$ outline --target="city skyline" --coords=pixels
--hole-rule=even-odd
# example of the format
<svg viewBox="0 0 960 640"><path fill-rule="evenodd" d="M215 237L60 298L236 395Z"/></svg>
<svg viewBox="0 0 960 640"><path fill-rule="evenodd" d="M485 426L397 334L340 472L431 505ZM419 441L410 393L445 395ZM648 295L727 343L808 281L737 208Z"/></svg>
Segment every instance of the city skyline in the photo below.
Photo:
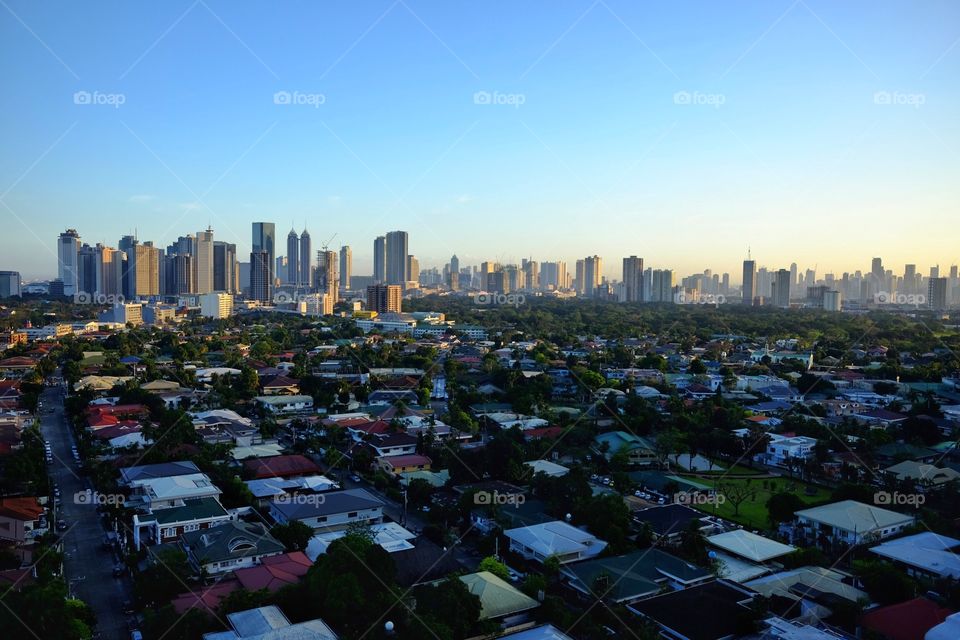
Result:
<svg viewBox="0 0 960 640"><path fill-rule="evenodd" d="M18 269L26 279L49 278L50 238L71 227L86 227L85 241L114 246L118 237L135 234L164 247L184 231L210 228L247 256L250 220L291 220L355 248L354 272L371 272L370 242L385 229L407 229L416 239L411 248L422 268L440 265L455 252L465 263L516 262L531 254L573 264L582 254L604 256L604 275L612 277L622 256L641 255L647 263L690 274L708 266L735 274L748 245L763 265L782 266L776 257L840 273L880 255L892 266L924 259L945 268L960 261L955 234L945 233L956 214L959 135L955 122L958 6L944 3L925 6L795 3L787 7L695 7L649 7L613 2L534 6L504 22L482 8L419 3L286 7L264 16L219 2L109 8L67 6L54 16L27 2L13 2L0 24L6 45L18 53L3 64L9 87L0 164L3 215L16 233L0 241L7 269ZM497 48L476 34L496 34Z"/></svg>

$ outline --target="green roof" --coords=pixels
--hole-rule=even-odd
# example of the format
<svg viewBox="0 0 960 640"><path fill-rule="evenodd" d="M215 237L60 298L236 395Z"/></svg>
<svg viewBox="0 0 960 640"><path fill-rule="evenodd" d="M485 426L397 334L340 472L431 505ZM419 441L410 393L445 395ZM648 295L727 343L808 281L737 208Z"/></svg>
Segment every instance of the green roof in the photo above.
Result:
<svg viewBox="0 0 960 640"><path fill-rule="evenodd" d="M709 571L655 548L650 548L623 555L600 558L569 564L561 569L570 580L572 586L586 593L616 601L630 600L646 595L655 594L661 590L658 582L673 579L686 583L707 579L712 575Z"/></svg>
<svg viewBox="0 0 960 640"><path fill-rule="evenodd" d="M471 593L479 597L481 604L481 612L480 619L484 620L494 618L498 618L528 610L540 606L537 601L524 594L502 579L487 571L477 572L459 577Z"/></svg>
<svg viewBox="0 0 960 640"><path fill-rule="evenodd" d="M223 507L214 497L204 497L204 498L185 500L185 504L181 506L155 510L152 515L159 525L202 519L206 519L229 515Z"/></svg>

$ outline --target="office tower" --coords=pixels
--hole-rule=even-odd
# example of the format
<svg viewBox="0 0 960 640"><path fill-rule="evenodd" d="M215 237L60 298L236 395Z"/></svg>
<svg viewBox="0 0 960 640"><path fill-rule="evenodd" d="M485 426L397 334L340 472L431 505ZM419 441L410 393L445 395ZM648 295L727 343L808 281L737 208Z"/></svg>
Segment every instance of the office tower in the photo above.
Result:
<svg viewBox="0 0 960 640"><path fill-rule="evenodd" d="M385 236L379 236L374 240L373 257L373 277L375 282L382 283L386 281L386 240Z"/></svg>
<svg viewBox="0 0 960 640"><path fill-rule="evenodd" d="M19 272L15 271L0 271L0 298L21 297L21 277Z"/></svg>
<svg viewBox="0 0 960 640"><path fill-rule="evenodd" d="M134 248L132 265L131 269L133 274L133 297L139 297L160 296L160 249L153 246L152 242L145 242L141 244L136 244Z"/></svg>
<svg viewBox="0 0 960 640"><path fill-rule="evenodd" d="M798 284L798 267L797 263L791 263L790 268L790 284L792 288Z"/></svg>
<svg viewBox="0 0 960 640"><path fill-rule="evenodd" d="M78 292L78 257L80 246L80 237L75 229L68 229L58 237L58 278L63 282L64 296L71 296Z"/></svg>
<svg viewBox="0 0 960 640"><path fill-rule="evenodd" d="M557 262L544 262L540 264L540 273L539 288L546 290L557 290L561 288L561 279Z"/></svg>
<svg viewBox="0 0 960 640"><path fill-rule="evenodd" d="M96 280L96 291L100 294L117 297L122 296L123 286L123 264L125 256L122 251L97 244L99 255Z"/></svg>
<svg viewBox="0 0 960 640"><path fill-rule="evenodd" d="M742 304L753 306L756 296L756 264L754 260L743 260L742 285Z"/></svg>
<svg viewBox="0 0 960 640"><path fill-rule="evenodd" d="M485 274L484 290L490 293L506 293L506 286L504 273L501 269L497 271L489 272Z"/></svg>
<svg viewBox="0 0 960 640"><path fill-rule="evenodd" d="M276 259L275 244L275 227L274 223L262 222L254 222L252 225L252 253L266 252L267 256L267 262L269 289L269 295L265 300L258 298L266 302L272 300L272 295L276 280L275 259ZM251 287L253 279L251 275Z"/></svg>
<svg viewBox="0 0 960 640"><path fill-rule="evenodd" d="M312 290L313 284L313 271L311 262L312 250L312 244L310 235L305 227L303 231L300 235L299 246L299 284L303 289Z"/></svg>
<svg viewBox="0 0 960 640"><path fill-rule="evenodd" d="M406 231L391 231L386 234L386 280L388 284L398 284L404 287L410 278L407 268L407 258L409 254L408 235Z"/></svg>
<svg viewBox="0 0 960 640"><path fill-rule="evenodd" d="M211 293L214 289L214 244L212 227L204 231L198 232L195 239L194 264L194 292L200 294Z"/></svg>
<svg viewBox="0 0 960 640"><path fill-rule="evenodd" d="M286 279L287 283L300 287L300 268L299 239L295 230L292 227L287 238L287 268ZM305 258L309 261L309 253Z"/></svg>
<svg viewBox="0 0 960 640"><path fill-rule="evenodd" d="M622 280L624 291L623 299L627 302L641 302L644 300L643 285L643 259L636 256L631 256L623 259L623 269Z"/></svg>
<svg viewBox="0 0 960 640"><path fill-rule="evenodd" d="M273 290L274 282L271 275L271 268L273 261L268 251L264 250L252 251L250 255L249 278L250 298L270 305L273 301Z"/></svg>
<svg viewBox="0 0 960 640"><path fill-rule="evenodd" d="M213 268L214 279L213 285L216 292L236 293L238 289L237 276L236 244L228 243L221 241L214 241L214 270Z"/></svg>
<svg viewBox="0 0 960 640"><path fill-rule="evenodd" d="M401 313L402 287L397 285L373 284L367 287L366 291L367 303L367 310L379 313Z"/></svg>
<svg viewBox="0 0 960 640"><path fill-rule="evenodd" d="M447 284L451 291L457 291L460 287L460 267L459 260L456 254L455 254L450 258L448 279Z"/></svg>
<svg viewBox="0 0 960 640"><path fill-rule="evenodd" d="M185 295L197 293L195 286L196 278L194 274L196 269L196 256L185 254L178 254L170 257L169 261L172 266L169 277L167 291L171 295Z"/></svg>
<svg viewBox="0 0 960 640"><path fill-rule="evenodd" d="M278 283L283 284L288 284L287 279L288 274L287 267L287 256L284 255L275 257L275 268L274 272L276 275Z"/></svg>
<svg viewBox="0 0 960 640"><path fill-rule="evenodd" d="M905 264L901 288L899 286L899 292L906 294L914 294L918 292L918 284L916 268L916 264Z"/></svg>
<svg viewBox="0 0 960 640"><path fill-rule="evenodd" d="M340 250L340 267L339 272L340 288L346 290L350 290L350 279L352 275L352 250L350 246L343 245Z"/></svg>
<svg viewBox="0 0 960 640"><path fill-rule="evenodd" d="M928 281L928 290L927 301L929 308L935 311L942 311L947 309L947 278L941 277L931 277Z"/></svg>
<svg viewBox="0 0 960 640"><path fill-rule="evenodd" d="M730 274L726 272L722 274L720 289L720 293L725 296L728 296L730 292Z"/></svg>
<svg viewBox="0 0 960 640"><path fill-rule="evenodd" d="M420 271L419 262L416 257L408 254L406 267L408 282L419 282Z"/></svg>
<svg viewBox="0 0 960 640"><path fill-rule="evenodd" d="M335 305L338 298L339 279L337 274L338 262L338 256L336 251L324 251L317 251L317 270L315 281L319 292L328 295Z"/></svg>
<svg viewBox="0 0 960 640"><path fill-rule="evenodd" d="M836 290L829 290L824 293L822 308L827 311L833 311L837 312L841 311L842 305L842 293Z"/></svg>
<svg viewBox="0 0 960 640"><path fill-rule="evenodd" d="M522 269L523 273L522 284L521 288L530 291L538 289L540 280L540 266L538 262L528 259L524 259Z"/></svg>
<svg viewBox="0 0 960 640"><path fill-rule="evenodd" d="M774 305L783 308L788 308L790 305L790 292L791 288L790 283L791 274L789 270L785 269L779 269L775 274L771 289L771 297Z"/></svg>
<svg viewBox="0 0 960 640"><path fill-rule="evenodd" d="M585 261L582 259L577 259L575 266L575 276L574 278L575 282L574 287L578 295L584 295L586 290L585 273Z"/></svg>
<svg viewBox="0 0 960 640"><path fill-rule="evenodd" d="M80 248L77 255L77 293L83 293L90 297L97 293L96 284L97 265L99 261L99 255L97 249L84 243Z"/></svg>
<svg viewBox="0 0 960 640"><path fill-rule="evenodd" d="M135 259L134 248L137 243L135 236L130 235L126 235L121 237L118 244L118 248L123 254L123 264L121 277L122 285L122 293L125 298L129 299L133 299L133 290L135 289L134 278L135 274L133 268Z"/></svg>
<svg viewBox="0 0 960 640"><path fill-rule="evenodd" d="M878 257L872 258L871 269L871 275L877 283L882 283L885 278L885 271L882 263L882 259Z"/></svg>
<svg viewBox="0 0 960 640"><path fill-rule="evenodd" d="M673 273L669 270L652 270L651 275L651 302L674 302L673 287Z"/></svg>
<svg viewBox="0 0 960 640"><path fill-rule="evenodd" d="M521 272L514 263L503 267L503 292L508 293L516 291L519 289L521 282Z"/></svg>
<svg viewBox="0 0 960 640"><path fill-rule="evenodd" d="M806 302L807 305L815 308L824 308L826 295L830 289L825 285L807 287Z"/></svg>
<svg viewBox="0 0 960 640"><path fill-rule="evenodd" d="M940 277L940 274L939 265L935 265L930 267L929 277L932 278L936 278Z"/></svg>
<svg viewBox="0 0 960 640"><path fill-rule="evenodd" d="M450 271L453 273L460 273L460 262L458 257L455 253L450 260ZM954 272L956 269L954 266Z"/></svg>

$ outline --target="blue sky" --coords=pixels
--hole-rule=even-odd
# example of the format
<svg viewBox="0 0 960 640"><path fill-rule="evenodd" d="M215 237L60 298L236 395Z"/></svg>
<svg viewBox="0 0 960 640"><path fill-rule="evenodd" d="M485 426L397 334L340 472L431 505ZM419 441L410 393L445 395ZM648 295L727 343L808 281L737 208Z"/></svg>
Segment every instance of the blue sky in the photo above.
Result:
<svg viewBox="0 0 960 640"><path fill-rule="evenodd" d="M249 249L251 221L275 221L279 232L307 224L315 242L350 243L357 273L369 272L372 238L391 229L407 229L422 266L441 265L455 251L465 265L486 260L605 258L606 275L616 278L622 256L634 254L683 274L708 268L736 273L749 245L760 265L865 271L873 254L900 272L904 262L948 265L958 261L960 6L954 2L592 2L391 2L37 2L5 0L0 8L0 72L4 88L0 122L0 212L8 232L0 238L0 269L19 269L28 278L55 274L55 235L70 225L88 242L113 245L130 230L161 245L212 224L216 237Z"/></svg>

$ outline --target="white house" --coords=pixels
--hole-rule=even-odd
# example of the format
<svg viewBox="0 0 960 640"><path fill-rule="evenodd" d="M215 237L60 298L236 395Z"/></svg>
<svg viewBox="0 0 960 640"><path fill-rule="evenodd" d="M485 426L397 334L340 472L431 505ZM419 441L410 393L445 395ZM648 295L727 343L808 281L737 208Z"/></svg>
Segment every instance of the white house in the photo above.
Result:
<svg viewBox="0 0 960 640"><path fill-rule="evenodd" d="M507 530L503 533L510 541L510 550L528 559L543 563L548 557L555 557L562 564L595 557L606 548L607 542L600 540L588 532L561 521L553 521L534 525Z"/></svg>

